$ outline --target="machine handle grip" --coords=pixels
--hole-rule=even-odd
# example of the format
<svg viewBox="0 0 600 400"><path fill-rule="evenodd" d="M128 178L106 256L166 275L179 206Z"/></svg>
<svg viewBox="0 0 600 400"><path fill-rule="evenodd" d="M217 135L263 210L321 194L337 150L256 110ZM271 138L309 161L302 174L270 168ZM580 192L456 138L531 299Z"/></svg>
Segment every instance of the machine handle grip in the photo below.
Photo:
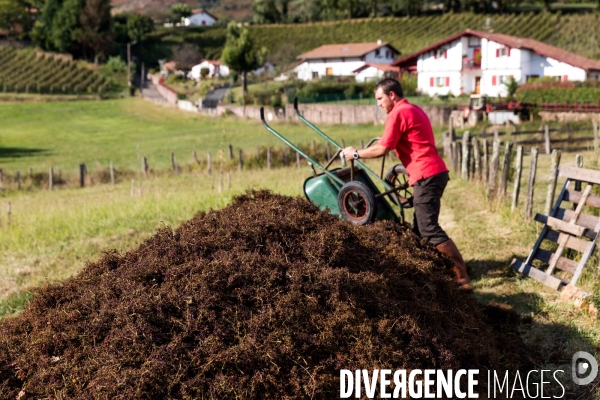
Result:
<svg viewBox="0 0 600 400"><path fill-rule="evenodd" d="M265 122L264 111L264 107L260 107L260 117L263 122Z"/></svg>

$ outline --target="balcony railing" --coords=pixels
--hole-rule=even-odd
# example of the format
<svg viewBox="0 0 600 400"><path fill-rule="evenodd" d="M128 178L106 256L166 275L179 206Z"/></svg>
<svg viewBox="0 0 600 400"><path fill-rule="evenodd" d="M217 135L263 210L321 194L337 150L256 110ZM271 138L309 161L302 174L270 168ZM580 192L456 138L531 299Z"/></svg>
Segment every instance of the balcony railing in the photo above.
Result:
<svg viewBox="0 0 600 400"><path fill-rule="evenodd" d="M480 69L481 67L481 60L476 60L472 58L463 58L463 69Z"/></svg>

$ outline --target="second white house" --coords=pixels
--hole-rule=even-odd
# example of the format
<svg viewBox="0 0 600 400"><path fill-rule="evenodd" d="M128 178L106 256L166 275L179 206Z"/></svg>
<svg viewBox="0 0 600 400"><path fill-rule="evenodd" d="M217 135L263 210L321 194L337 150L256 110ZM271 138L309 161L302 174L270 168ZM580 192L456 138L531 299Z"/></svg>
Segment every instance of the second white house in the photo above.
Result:
<svg viewBox="0 0 600 400"><path fill-rule="evenodd" d="M375 65L382 64L389 65L393 63L399 53L397 50L388 43L379 41L372 43L338 44L324 45L299 56L300 63L293 69L299 79L304 80L309 80L327 76L354 76L357 70L362 67L367 63ZM378 72L370 71L371 75L375 76Z"/></svg>

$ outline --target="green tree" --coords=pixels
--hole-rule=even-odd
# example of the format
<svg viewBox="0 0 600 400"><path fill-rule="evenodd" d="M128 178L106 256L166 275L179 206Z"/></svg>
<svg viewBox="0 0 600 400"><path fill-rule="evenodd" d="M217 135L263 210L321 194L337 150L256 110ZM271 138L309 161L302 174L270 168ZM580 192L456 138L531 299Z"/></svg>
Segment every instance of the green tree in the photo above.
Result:
<svg viewBox="0 0 600 400"><path fill-rule="evenodd" d="M77 39L79 35L80 23L79 18L85 4L83 0L65 0L60 8L53 17L50 32L50 38L53 48L61 52L78 53Z"/></svg>
<svg viewBox="0 0 600 400"><path fill-rule="evenodd" d="M174 22L182 22L184 18L190 17L192 15L192 11L189 5L181 3L177 3L170 7L169 12L169 13L171 17Z"/></svg>
<svg viewBox="0 0 600 400"><path fill-rule="evenodd" d="M149 33L154 32L154 24L151 18L140 14L136 14L129 17L127 21L127 32L130 39L139 43L144 41Z"/></svg>
<svg viewBox="0 0 600 400"><path fill-rule="evenodd" d="M255 15L255 21L262 23L269 23L288 22L288 12L290 0L255 0L253 4L253 11Z"/></svg>
<svg viewBox="0 0 600 400"><path fill-rule="evenodd" d="M81 28L79 30L77 39L83 46L92 50L94 54L94 62L97 66L99 56L106 56L110 48L114 36L112 28L111 9L110 0L87 0L85 6L80 15Z"/></svg>
<svg viewBox="0 0 600 400"><path fill-rule="evenodd" d="M41 16L35 24L32 34L33 41L44 50L55 50L52 38L52 31L53 21L55 16L61 8L63 1L61 0L47 0L42 10Z"/></svg>
<svg viewBox="0 0 600 400"><path fill-rule="evenodd" d="M17 34L16 27L23 19L28 18L24 11L16 1L12 0L0 0L0 27L8 32L8 38L14 37Z"/></svg>
<svg viewBox="0 0 600 400"><path fill-rule="evenodd" d="M247 92L247 73L260 67L263 63L266 52L266 48L257 49L249 35L248 30L235 22L230 22L227 27L226 43L221 56L221 61L233 70L240 74L242 81L243 95L244 98Z"/></svg>

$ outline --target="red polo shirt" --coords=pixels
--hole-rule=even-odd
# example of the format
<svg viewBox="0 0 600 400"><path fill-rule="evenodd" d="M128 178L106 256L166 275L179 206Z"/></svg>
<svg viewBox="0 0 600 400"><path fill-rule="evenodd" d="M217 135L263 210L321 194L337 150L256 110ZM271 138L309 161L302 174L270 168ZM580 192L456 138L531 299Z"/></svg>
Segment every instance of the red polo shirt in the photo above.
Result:
<svg viewBox="0 0 600 400"><path fill-rule="evenodd" d="M394 150L409 174L409 186L420 180L444 172L448 170L443 160L439 155L436 148L433 132L429 118L420 107L411 104L405 99L401 99L394 107L387 116L385 131L379 142L383 146Z"/></svg>

